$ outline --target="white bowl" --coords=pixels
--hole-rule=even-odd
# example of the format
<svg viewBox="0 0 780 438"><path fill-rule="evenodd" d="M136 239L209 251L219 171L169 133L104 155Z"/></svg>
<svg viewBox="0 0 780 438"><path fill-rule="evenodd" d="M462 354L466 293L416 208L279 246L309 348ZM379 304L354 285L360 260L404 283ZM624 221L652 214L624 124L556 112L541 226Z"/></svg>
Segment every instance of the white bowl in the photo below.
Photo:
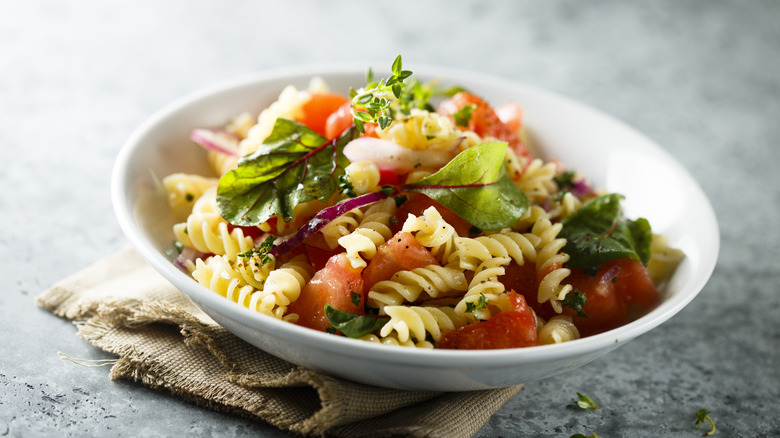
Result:
<svg viewBox="0 0 780 438"><path fill-rule="evenodd" d="M656 232L669 236L671 245L685 251L685 258L663 294L662 304L643 317L617 329L568 343L519 349L476 351L430 350L383 346L322 333L255 313L210 291L175 267L168 256L173 238L172 221L158 180L176 171L211 175L204 153L187 138L192 128L220 126L243 110L256 114L273 101L288 83L304 89L313 75L322 76L335 92L363 85L367 66L307 67L259 74L232 80L194 93L163 108L139 127L123 146L115 164L112 186L114 208L122 228L139 253L156 269L216 321L246 341L287 361L350 380L376 386L414 390L457 391L503 387L542 379L570 371L589 362L663 323L687 305L702 289L714 269L719 249L719 233L712 206L695 180L657 144L622 123L594 109L547 91L494 77L442 68L411 66L419 79L441 78L444 84L464 86L497 105L512 100L524 107L525 121L538 153L545 158L556 158L587 176L596 187L624 194L627 218L646 217Z"/></svg>

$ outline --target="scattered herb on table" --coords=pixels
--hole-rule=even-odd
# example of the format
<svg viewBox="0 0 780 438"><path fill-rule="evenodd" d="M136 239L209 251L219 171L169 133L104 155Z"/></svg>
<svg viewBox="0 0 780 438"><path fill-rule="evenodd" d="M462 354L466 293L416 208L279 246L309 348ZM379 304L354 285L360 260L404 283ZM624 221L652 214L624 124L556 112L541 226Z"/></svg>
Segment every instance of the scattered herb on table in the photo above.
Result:
<svg viewBox="0 0 780 438"><path fill-rule="evenodd" d="M599 406L597 402L590 397L581 393L577 392L578 399L577 404L580 408L588 410L596 410Z"/></svg>
<svg viewBox="0 0 780 438"><path fill-rule="evenodd" d="M707 420L711 426L711 430L706 433L705 436L710 436L714 434L716 430L715 423L709 415L711 411L704 409L700 409L696 411L696 416L695 425L697 430L699 430L701 425Z"/></svg>

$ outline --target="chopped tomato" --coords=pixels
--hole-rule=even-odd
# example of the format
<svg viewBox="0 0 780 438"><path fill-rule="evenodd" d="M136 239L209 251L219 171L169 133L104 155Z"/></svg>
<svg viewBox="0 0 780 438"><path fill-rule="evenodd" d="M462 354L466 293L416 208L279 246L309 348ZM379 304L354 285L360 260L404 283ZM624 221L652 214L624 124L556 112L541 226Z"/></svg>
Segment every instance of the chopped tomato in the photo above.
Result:
<svg viewBox="0 0 780 438"><path fill-rule="evenodd" d="M380 281L387 280L399 270L409 270L438 263L434 256L424 247L418 243L412 234L405 232L398 232L390 239L378 247L376 255L370 260L363 272L364 288L368 292L373 285Z"/></svg>
<svg viewBox="0 0 780 438"><path fill-rule="evenodd" d="M627 323L633 318L646 312L658 300L659 294L641 262L635 261L628 258L624 258L604 263L595 275L591 276L585 273L580 269L572 269L572 274L567 278L567 282L575 289L584 293L586 297L586 302L582 310L588 318L576 316L576 312L564 306L564 313L572 316L575 325L583 336L587 336L603 332Z"/></svg>
<svg viewBox="0 0 780 438"><path fill-rule="evenodd" d="M351 101L348 101L339 107L339 108L329 115L325 123L325 137L329 139L335 138L342 134L346 129L353 125L353 121ZM361 134L361 137L377 137L376 130L378 126L374 123L367 123L363 126L365 132Z"/></svg>
<svg viewBox="0 0 780 438"><path fill-rule="evenodd" d="M315 273L311 280L304 287L298 299L288 307L288 313L294 313L299 314L297 324L314 329L323 331L331 326L326 317L324 310L326 303L339 310L356 314L364 314L364 306L363 281L361 277L361 269L352 267L345 253L339 253L329 259L324 267ZM357 305L353 300L353 293L360 297Z"/></svg>
<svg viewBox="0 0 780 438"><path fill-rule="evenodd" d="M511 290L510 299L516 310L502 312L485 321L482 321L444 333L439 343L439 348L452 349L486 349L519 348L537 345L537 338L536 323L533 313L526 303L523 296Z"/></svg>
<svg viewBox="0 0 780 438"><path fill-rule="evenodd" d="M440 105L437 111L442 114L447 115L451 117L460 110L468 106L473 105L471 116L468 120L467 126L459 126L460 129L473 131L479 135L493 137L502 141L506 141L518 156L524 157L529 160L532 158L530 152L522 142L516 131L512 129L500 119L495 110L486 101L479 97L467 92L460 92Z"/></svg>
<svg viewBox="0 0 780 438"><path fill-rule="evenodd" d="M472 225L468 222L446 207L425 195L417 193L404 193L407 199L395 212L396 223L390 228L395 232L399 231L402 227L409 214L420 216L429 207L434 206L445 221L454 227L458 235L467 236L471 233Z"/></svg>
<svg viewBox="0 0 780 438"><path fill-rule="evenodd" d="M390 185L398 185L400 182L400 177L395 171L391 170L383 169L379 169L380 177L379 186Z"/></svg>
<svg viewBox="0 0 780 438"><path fill-rule="evenodd" d="M338 111L345 103L349 103L348 99L340 94L336 93L314 93L308 101L302 105L303 116L298 121L302 123L319 134L331 139L334 138L327 135L326 125L331 115ZM336 134L337 137L343 130L343 129Z"/></svg>
<svg viewBox="0 0 780 438"><path fill-rule="evenodd" d="M522 122L523 110L519 105L513 102L509 102L501 105L495 108L496 115L511 131L516 133L519 132L522 127Z"/></svg>
<svg viewBox="0 0 780 438"><path fill-rule="evenodd" d="M330 114L325 124L325 138L332 139L337 137L353 124L353 117L351 113L351 102L346 102L340 106L337 110Z"/></svg>
<svg viewBox="0 0 780 438"><path fill-rule="evenodd" d="M545 319L555 315L553 308L548 302L543 303L539 303L537 299L539 285L546 275L552 271L560 267L560 264L554 264L543 270L537 271L535 263L525 260L524 265L519 265L514 262L505 267L505 274L499 277L499 281L504 284L506 290L513 290L524 296L535 313Z"/></svg>

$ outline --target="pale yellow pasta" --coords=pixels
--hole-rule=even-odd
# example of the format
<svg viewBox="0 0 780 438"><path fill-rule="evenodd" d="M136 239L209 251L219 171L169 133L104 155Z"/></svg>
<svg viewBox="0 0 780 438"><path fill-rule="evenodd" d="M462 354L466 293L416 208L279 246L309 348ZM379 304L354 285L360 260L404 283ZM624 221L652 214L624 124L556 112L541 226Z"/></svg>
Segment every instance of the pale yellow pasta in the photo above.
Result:
<svg viewBox="0 0 780 438"><path fill-rule="evenodd" d="M562 313L562 301L571 290L573 286L563 283L571 272L568 268L561 267L570 259L568 255L560 250L566 245L566 239L557 237L562 227L561 223L552 224L546 211L539 206L535 205L530 207L528 211L517 223L532 220L531 233L539 238L539 242L537 246L537 257L536 261L537 271L549 271L541 281L538 289L537 298L539 303L549 302L557 313Z"/></svg>
<svg viewBox="0 0 780 438"><path fill-rule="evenodd" d="M654 285L659 287L666 283L677 268L684 257L684 253L680 250L668 246L668 238L664 236L653 234L650 249L651 255L647 267L647 271Z"/></svg>
<svg viewBox="0 0 780 438"><path fill-rule="evenodd" d="M338 244L342 246L346 251L349 262L353 268L365 267L367 264L366 260L370 260L376 254L378 246L383 243L392 236L392 232L388 225L390 218L395 211L395 202L391 197L382 202L374 205L365 211L365 215L358 226L353 232L338 239Z"/></svg>
<svg viewBox="0 0 780 438"><path fill-rule="evenodd" d="M209 178L198 175L183 173L174 173L163 178L162 182L166 192L168 205L175 218L179 220L184 220L191 211L196 200L202 197L206 190L217 185L219 179L213 178Z"/></svg>
<svg viewBox="0 0 780 438"><path fill-rule="evenodd" d="M577 328L572 321L572 317L565 315L556 315L549 319L542 327L538 334L538 340L539 344L550 344L566 342L580 338L580 334Z"/></svg>
<svg viewBox="0 0 780 438"><path fill-rule="evenodd" d="M231 267L230 262L223 256L215 256L205 259L196 259L194 269L192 273L193 278L200 284L224 297L245 307L250 307L250 302L252 297L257 291L257 289L243 281L241 275Z"/></svg>
<svg viewBox="0 0 780 438"><path fill-rule="evenodd" d="M570 192L565 192L558 201L553 200L553 208L548 212L548 216L551 220L555 220L559 221L574 213L581 208L583 204L581 200Z"/></svg>
<svg viewBox="0 0 780 438"><path fill-rule="evenodd" d="M365 215L361 209L356 208L336 218L324 226L321 230L321 232L327 245L331 249L335 249L338 245L338 239L351 233L358 227Z"/></svg>
<svg viewBox="0 0 780 438"><path fill-rule="evenodd" d="M453 150L461 140L461 132L454 127L449 117L415 108L406 119L394 121L387 129L377 131L378 137L384 140L388 140L407 148L419 150Z"/></svg>
<svg viewBox="0 0 780 438"><path fill-rule="evenodd" d="M394 333L400 342L406 342L412 339L423 342L429 335L436 343L441 337L442 333L462 327L472 321L469 317L459 313L448 307L416 306L388 306L384 309L390 320L380 329L379 336L384 338Z"/></svg>
<svg viewBox="0 0 780 438"><path fill-rule="evenodd" d="M504 230L485 236L479 236L475 238L458 237L454 239L456 249L447 261L458 264L463 269L474 270L482 263L494 257L511 258L519 265L523 265L526 260L535 262L537 258L536 247L541 240L538 236L531 234L522 234L508 230Z"/></svg>
<svg viewBox="0 0 780 438"><path fill-rule="evenodd" d="M469 284L467 291L455 307L455 311L460 314L467 313L471 304L474 308L471 312L476 319L481 320L489 319L492 315L491 306L495 307L499 305L505 293L505 286L497 278L505 274L505 268L512 260L507 257L495 257L487 260L480 264L475 271L472 279ZM480 300L485 300L484 306L479 306Z"/></svg>
<svg viewBox="0 0 780 438"><path fill-rule="evenodd" d="M270 260L263 264L262 257L258 254L254 254L250 257L238 257L233 265L234 269L238 272L246 283L258 289L262 289L266 280L271 272L275 269L276 265L274 256L266 255Z"/></svg>
<svg viewBox="0 0 780 438"><path fill-rule="evenodd" d="M557 168L555 164L551 162L546 163L540 159L533 159L525 168L521 173L519 179L515 180L517 185L530 201L535 201L540 202L548 198L553 193L557 191L557 185L553 180L557 173Z"/></svg>
<svg viewBox="0 0 780 438"><path fill-rule="evenodd" d="M176 239L184 245L204 253L212 253L218 255L224 255L232 262L236 261L238 254L251 250L254 246L254 239L250 236L246 236L241 228L237 227L230 230L227 223L217 212L194 212L189 215L186 222L174 225L173 229Z"/></svg>
<svg viewBox="0 0 780 438"><path fill-rule="evenodd" d="M347 178L352 185L355 193L359 195L375 191L377 190L380 179L380 173L378 168L374 163L367 161L356 161L348 165L345 169L345 173Z"/></svg>
<svg viewBox="0 0 780 438"><path fill-rule="evenodd" d="M433 168L427 167L421 167L414 168L408 175L404 183L409 184L416 182L433 174L438 170Z"/></svg>
<svg viewBox="0 0 780 438"><path fill-rule="evenodd" d="M467 290L467 280L462 270L452 267L444 267L437 265L429 265L429 266L396 272L389 280L381 281L373 285L367 296L369 306L380 309L380 314L384 314L384 306L393 306L415 302L421 299L445 297L455 294L461 294Z"/></svg>
<svg viewBox="0 0 780 438"><path fill-rule="evenodd" d="M313 273L312 267L302 254L270 272L264 284L264 288L252 296L249 307L261 313L292 322L297 321L297 314L286 314L288 306L298 299L305 284L310 280Z"/></svg>
<svg viewBox="0 0 780 438"><path fill-rule="evenodd" d="M457 237L454 227L445 221L435 207L431 206L424 211L422 215L418 217L410 214L403 224L402 231L412 233L414 233L415 240L423 246L429 248L431 252L441 264L445 264L455 249L454 241Z"/></svg>

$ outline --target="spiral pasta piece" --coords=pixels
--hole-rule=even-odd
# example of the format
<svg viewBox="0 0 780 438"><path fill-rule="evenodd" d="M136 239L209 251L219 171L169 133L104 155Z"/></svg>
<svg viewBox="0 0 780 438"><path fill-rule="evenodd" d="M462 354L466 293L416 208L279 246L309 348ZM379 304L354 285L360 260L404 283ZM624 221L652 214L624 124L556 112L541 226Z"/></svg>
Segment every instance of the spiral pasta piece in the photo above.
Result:
<svg viewBox="0 0 780 438"><path fill-rule="evenodd" d="M378 246L383 243L392 236L392 232L388 225L390 218L395 211L395 201L389 198L380 203L373 205L366 210L365 215L356 229L349 234L339 238L337 241L345 250L352 267L356 268L368 266L366 260L370 260L376 254Z"/></svg>
<svg viewBox="0 0 780 438"><path fill-rule="evenodd" d="M321 230L321 232L327 245L331 249L335 249L339 244L338 239L351 233L357 228L365 216L361 209L356 208L338 217L324 226Z"/></svg>
<svg viewBox="0 0 780 438"><path fill-rule="evenodd" d="M230 230L227 222L216 212L215 189L211 188L207 190L193 206L192 212L188 217L186 222L174 225L173 229L176 239L184 245L204 253L212 253L218 255L224 255L232 262L236 261L238 254L251 250L254 246L254 239L250 236L246 236L240 227L236 227Z"/></svg>
<svg viewBox="0 0 780 438"><path fill-rule="evenodd" d="M251 298L249 307L261 313L292 322L297 321L297 314L286 315L287 307L299 297L304 286L311 278L313 270L306 260L304 256L298 256L269 273L262 290L254 294Z"/></svg>
<svg viewBox="0 0 780 438"><path fill-rule="evenodd" d="M438 261L445 265L455 248L455 239L457 239L457 234L453 226L446 222L436 208L432 206L423 211L422 215L418 217L410 214L403 224L402 231L412 233L414 233L415 239L423 246L429 248L431 252Z"/></svg>
<svg viewBox="0 0 780 438"><path fill-rule="evenodd" d="M553 201L553 208L548 212L548 216L551 220L555 220L559 221L569 216L581 208L583 204L581 200L570 192L564 192L560 199L561 200Z"/></svg>
<svg viewBox="0 0 780 438"><path fill-rule="evenodd" d="M545 323L539 331L538 336L539 344L550 344L566 342L580 338L580 334L577 328L572 321L572 317L565 315L558 315L551 318Z"/></svg>
<svg viewBox="0 0 780 438"><path fill-rule="evenodd" d="M345 174L357 194L363 194L375 191L377 190L380 179L380 173L378 168L373 162L367 161L357 161L348 165L345 169Z"/></svg>
<svg viewBox="0 0 780 438"><path fill-rule="evenodd" d="M198 175L183 173L174 173L163 178L162 182L166 192L168 205L175 217L185 219L190 212L196 200L202 197L205 192L212 187L216 186L219 181L215 178L209 178Z"/></svg>
<svg viewBox="0 0 780 438"><path fill-rule="evenodd" d="M262 257L258 254L254 254L250 257L238 257L236 261L233 265L235 269L247 284L249 284L258 289L262 289L266 280L271 272L275 269L275 259L270 255L265 255L271 260L263 264Z"/></svg>
<svg viewBox="0 0 780 438"><path fill-rule="evenodd" d="M542 159L533 159L523 170L516 181L516 185L526 196L531 201L535 201L540 202L546 199L557 190L557 185L554 181L557 171L557 166L552 162L545 163Z"/></svg>
<svg viewBox="0 0 780 438"><path fill-rule="evenodd" d="M397 120L384 130L377 131L378 138L391 141L406 148L420 150L451 150L459 143L461 136L460 131L454 126L449 118L436 113L414 108L405 120Z"/></svg>
<svg viewBox="0 0 780 438"><path fill-rule="evenodd" d="M250 302L252 297L257 291L257 289L245 283L242 279L241 275L231 267L230 262L223 256L215 256L205 259L196 259L195 263L195 267L192 273L193 278L200 284L224 297L245 307L250 307Z"/></svg>
<svg viewBox="0 0 780 438"><path fill-rule="evenodd" d="M500 305L505 294L505 286L497 278L505 274L504 266L508 265L512 260L507 257L494 257L485 261L478 266L470 283L467 291L455 307L455 311L461 314L465 314L468 310L472 313L476 319L483 320L489 319L492 315L489 305L495 307ZM480 306L480 300L485 299L485 306ZM473 311L468 309L473 306Z"/></svg>
<svg viewBox="0 0 780 438"><path fill-rule="evenodd" d="M384 309L390 320L380 329L379 336L383 338L395 333L398 341L403 343L415 338L418 342L426 340L428 336L436 342L441 338L442 333L464 326L471 321L469 317L459 313L448 307L418 306L388 306Z"/></svg>
<svg viewBox="0 0 780 438"><path fill-rule="evenodd" d="M510 258L520 265L524 264L526 260L535 262L537 258L536 246L540 240L539 236L531 234L522 234L506 230L500 232L474 238L456 237L454 240L456 249L450 257L448 261L459 265L462 269L475 270L482 263L494 257Z"/></svg>
<svg viewBox="0 0 780 438"><path fill-rule="evenodd" d="M397 272L388 280L378 282L372 287L367 296L369 306L381 309L379 314L384 314L384 306L394 306L417 301L421 298L438 298L467 291L467 283L466 278L462 270L451 267L444 267L437 265L429 265L429 266Z"/></svg>

